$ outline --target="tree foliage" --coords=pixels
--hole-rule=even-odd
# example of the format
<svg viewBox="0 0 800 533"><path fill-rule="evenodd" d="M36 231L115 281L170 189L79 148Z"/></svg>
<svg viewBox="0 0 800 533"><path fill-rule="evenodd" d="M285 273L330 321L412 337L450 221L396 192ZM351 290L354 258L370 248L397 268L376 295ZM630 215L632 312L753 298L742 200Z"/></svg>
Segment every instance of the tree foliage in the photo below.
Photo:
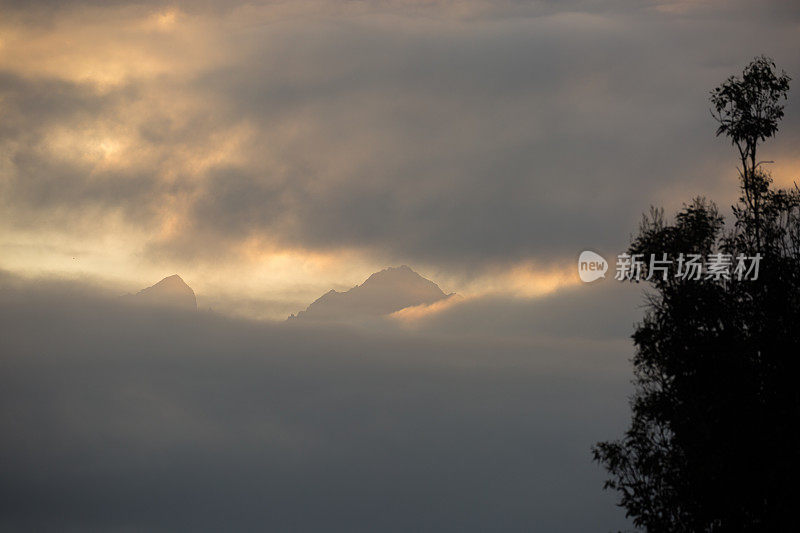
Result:
<svg viewBox="0 0 800 533"><path fill-rule="evenodd" d="M635 355L633 359L635 392L631 400L632 424L620 440L598 443L593 450L594 456L611 474L605 486L620 493L620 502L636 525L651 532L788 531L799 521L795 511L800 473L800 382L800 189L775 190L769 175L756 159L757 146L777 132L790 80L786 73L777 73L773 61L761 55L745 68L741 77L731 77L710 94L719 126L717 133L726 135L739 150L741 195L733 210L733 224L727 228L714 203L699 197L684 207L670 223L659 209L646 215L628 253L679 255L690 253L762 254L758 279L679 279L673 270L665 279L653 277L644 317L634 332Z"/></svg>

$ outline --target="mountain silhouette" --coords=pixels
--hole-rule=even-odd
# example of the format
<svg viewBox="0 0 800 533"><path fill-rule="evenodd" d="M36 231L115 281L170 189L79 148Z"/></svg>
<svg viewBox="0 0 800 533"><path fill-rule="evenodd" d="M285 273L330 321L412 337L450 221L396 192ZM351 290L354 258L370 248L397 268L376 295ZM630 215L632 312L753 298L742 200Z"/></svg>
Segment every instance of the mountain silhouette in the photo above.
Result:
<svg viewBox="0 0 800 533"><path fill-rule="evenodd" d="M332 290L313 302L307 309L289 317L318 320L338 320L365 317L376 317L386 315L407 307L432 303L448 297L435 283L421 276L406 265L398 267L391 267L371 275L364 283L344 292Z"/></svg>
<svg viewBox="0 0 800 533"><path fill-rule="evenodd" d="M125 299L132 303L141 304L149 306L196 310L197 306L195 293L184 281L179 275L176 274L165 278L154 285L144 289L133 295L128 295Z"/></svg>

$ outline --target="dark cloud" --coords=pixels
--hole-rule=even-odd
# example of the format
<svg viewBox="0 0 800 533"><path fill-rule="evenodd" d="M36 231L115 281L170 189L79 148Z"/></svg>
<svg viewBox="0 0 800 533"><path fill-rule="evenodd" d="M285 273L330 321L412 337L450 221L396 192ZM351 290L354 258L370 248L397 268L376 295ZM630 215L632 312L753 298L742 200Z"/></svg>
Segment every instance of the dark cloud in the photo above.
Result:
<svg viewBox="0 0 800 533"><path fill-rule="evenodd" d="M0 94L2 98L3 121L0 125L0 138L4 141L25 141L38 140L47 129L54 126L88 122L104 114L113 112L117 107L124 104L125 91L114 91L107 93L99 93L95 87L89 84L82 84L50 77L46 78L29 79L10 71L0 71Z"/></svg>
<svg viewBox="0 0 800 533"><path fill-rule="evenodd" d="M223 32L226 58L182 75L127 81L122 95L98 96L43 80L6 80L6 108L18 108L2 126L10 137L94 117L107 117L132 104L163 103L163 90L176 99L189 96L206 103L177 122L158 104L132 127L138 149L166 154L87 183L93 168L71 168L35 142L8 145L16 178L6 187L6 199L33 218L59 201L64 207L94 205L106 211L125 210L129 224L147 227L179 198L190 205L180 210L181 230L148 242L147 254L187 261L209 259L255 235L289 246L316 249L366 249L394 262L427 263L453 269L533 257L545 262L565 258L586 247L621 250L641 213L651 204L674 206L696 194L709 194L726 206L735 196L734 156L723 140L716 139L707 101L708 91L758 53L770 54L793 75L800 73L796 49L797 10L775 3L736 2L710 8L674 3L672 14L621 2L598 8L596 3L539 3L529 9L512 2L484 6L461 18L441 6L437 16L421 16L419 11L375 3L357 17L323 9L317 17L298 15ZM169 153L191 153L201 160L213 146L213 137L241 126L251 128L240 157L204 168L199 176L171 179L168 191L162 181ZM781 136L764 155L779 162L793 156L799 133L797 104L790 103Z"/></svg>
<svg viewBox="0 0 800 533"><path fill-rule="evenodd" d="M707 112L707 91L754 53L731 41L727 50L713 44L722 30L660 19L630 17L619 20L537 20L464 30L434 25L422 31L347 23L311 25L286 32L284 45L277 54L253 35L255 51L244 55L241 63L203 77L203 85L229 98L234 116L258 122L264 131L296 118L313 122L307 135L292 139L276 154L286 173L277 178L267 170L242 184L249 192L237 198L207 192L196 213L197 221L230 223L230 212L241 222L235 232L258 230L265 215L279 239L312 247L362 246L381 249L396 257L452 264L529 257L566 256L582 246L621 247L639 215L651 203L662 203L665 190L683 188L687 195L719 192L719 175L707 172L725 162L724 143L713 138L714 125ZM350 157L351 165L331 169L327 161ZM794 61L785 49L782 60L791 71ZM709 68L705 63L722 61L724 67ZM283 190L276 206L275 183ZM730 196L736 187L731 174Z"/></svg>
<svg viewBox="0 0 800 533"><path fill-rule="evenodd" d="M720 172L708 173L726 161L725 143L714 138L706 92L754 54L727 34L737 20L703 24L643 15L606 18L577 14L496 25L475 24L467 29L434 22L420 28L402 21L395 27L359 22L306 23L278 30L278 37L248 36L241 61L204 75L200 85L228 99L231 116L254 121L265 131L296 119L312 123L304 135L289 139L275 155L283 169L278 177L266 169L241 182L239 174L231 178L240 195L216 194L217 174L194 211L200 228L219 223L235 234L269 227L279 239L316 248L354 246L383 249L396 256L444 263L569 255L582 246L621 247L641 212L676 187L687 195L720 192ZM795 65L786 48L773 51L790 70ZM732 175L723 202L730 200L736 184ZM328 164L341 158L350 160L344 168ZM186 237L202 240L203 231ZM715 44L722 37L727 47Z"/></svg>
<svg viewBox="0 0 800 533"><path fill-rule="evenodd" d="M369 333L337 328L309 328L240 321L203 313L186 315L123 307L76 284L29 283L5 276L0 282L0 513L3 529L198 531L228 529L315 531L581 531L621 529L626 525L610 494L602 493L602 473L590 460L590 443L619 433L625 424L628 371L624 344L571 341L469 340L450 335L429 336Z"/></svg>
<svg viewBox="0 0 800 533"><path fill-rule="evenodd" d="M7 223L22 227L47 225L68 228L86 218L117 212L123 212L130 221L142 224L152 220L158 207L157 200L170 186L161 182L153 169L143 169L133 165L120 168L102 169L85 158L83 140L90 135L85 132L103 118L113 121L118 110L137 100L136 87L129 86L102 92L90 83L79 83L50 78L29 79L9 72L0 72L0 108L3 112L3 119L0 123L0 145L7 159L3 181L0 185L3 195L0 199L7 216L13 215ZM53 151L54 134L58 128L72 128L73 150Z"/></svg>

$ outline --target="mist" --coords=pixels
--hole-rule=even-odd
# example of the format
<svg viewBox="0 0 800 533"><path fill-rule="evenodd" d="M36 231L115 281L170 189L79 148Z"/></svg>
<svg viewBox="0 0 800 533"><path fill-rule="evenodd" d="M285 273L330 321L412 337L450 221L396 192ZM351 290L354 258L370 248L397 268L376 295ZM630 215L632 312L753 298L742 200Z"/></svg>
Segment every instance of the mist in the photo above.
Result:
<svg viewBox="0 0 800 533"><path fill-rule="evenodd" d="M289 323L256 322L209 313L135 307L78 282L25 281L6 274L0 278L0 527L5 529L197 531L228 530L313 531L600 531L623 529L627 524L612 495L602 491L603 473L591 460L589 448L597 439L618 434L627 423L628 341L623 338L591 339L561 336L457 335L445 328L414 332Z"/></svg>

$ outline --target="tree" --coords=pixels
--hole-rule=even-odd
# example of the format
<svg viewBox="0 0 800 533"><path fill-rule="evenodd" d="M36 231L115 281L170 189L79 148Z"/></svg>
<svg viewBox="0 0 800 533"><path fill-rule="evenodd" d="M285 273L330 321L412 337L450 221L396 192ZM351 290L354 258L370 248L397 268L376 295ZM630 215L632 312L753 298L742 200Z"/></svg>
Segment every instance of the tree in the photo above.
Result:
<svg viewBox="0 0 800 533"><path fill-rule="evenodd" d="M744 70L741 78L732 76L711 92L711 101L714 107L712 114L719 124L717 135L725 134L738 149L741 166L739 172L743 187L748 214L752 215L754 235L757 241L760 237L760 216L762 196L767 192L768 184L763 173L759 172L759 168L763 162L757 162L757 152L758 144L773 136L777 131L779 122L784 114L781 99L786 100L790 79L784 71L777 75L775 62L763 55L754 59Z"/></svg>
<svg viewBox="0 0 800 533"><path fill-rule="evenodd" d="M620 493L620 503L636 526L651 532L788 531L800 521L794 509L800 492L797 485L800 478L800 382L800 189L777 190L755 155L759 144L777 133L790 80L786 73L777 73L773 61L761 55L746 67L741 78L731 77L711 93L712 113L719 123L717 133L727 135L740 152L740 199L733 209L734 224L728 230L714 203L699 197L683 208L671 223L666 222L662 210L653 210L645 217L628 253L674 257L691 254L761 257L757 280L706 276L698 280L678 277L678 265L672 263L666 276L653 276L644 317L633 335L635 354L633 359L635 392L631 400L632 424L620 440L598 443L593 449L594 458L611 474L605 486Z"/></svg>

